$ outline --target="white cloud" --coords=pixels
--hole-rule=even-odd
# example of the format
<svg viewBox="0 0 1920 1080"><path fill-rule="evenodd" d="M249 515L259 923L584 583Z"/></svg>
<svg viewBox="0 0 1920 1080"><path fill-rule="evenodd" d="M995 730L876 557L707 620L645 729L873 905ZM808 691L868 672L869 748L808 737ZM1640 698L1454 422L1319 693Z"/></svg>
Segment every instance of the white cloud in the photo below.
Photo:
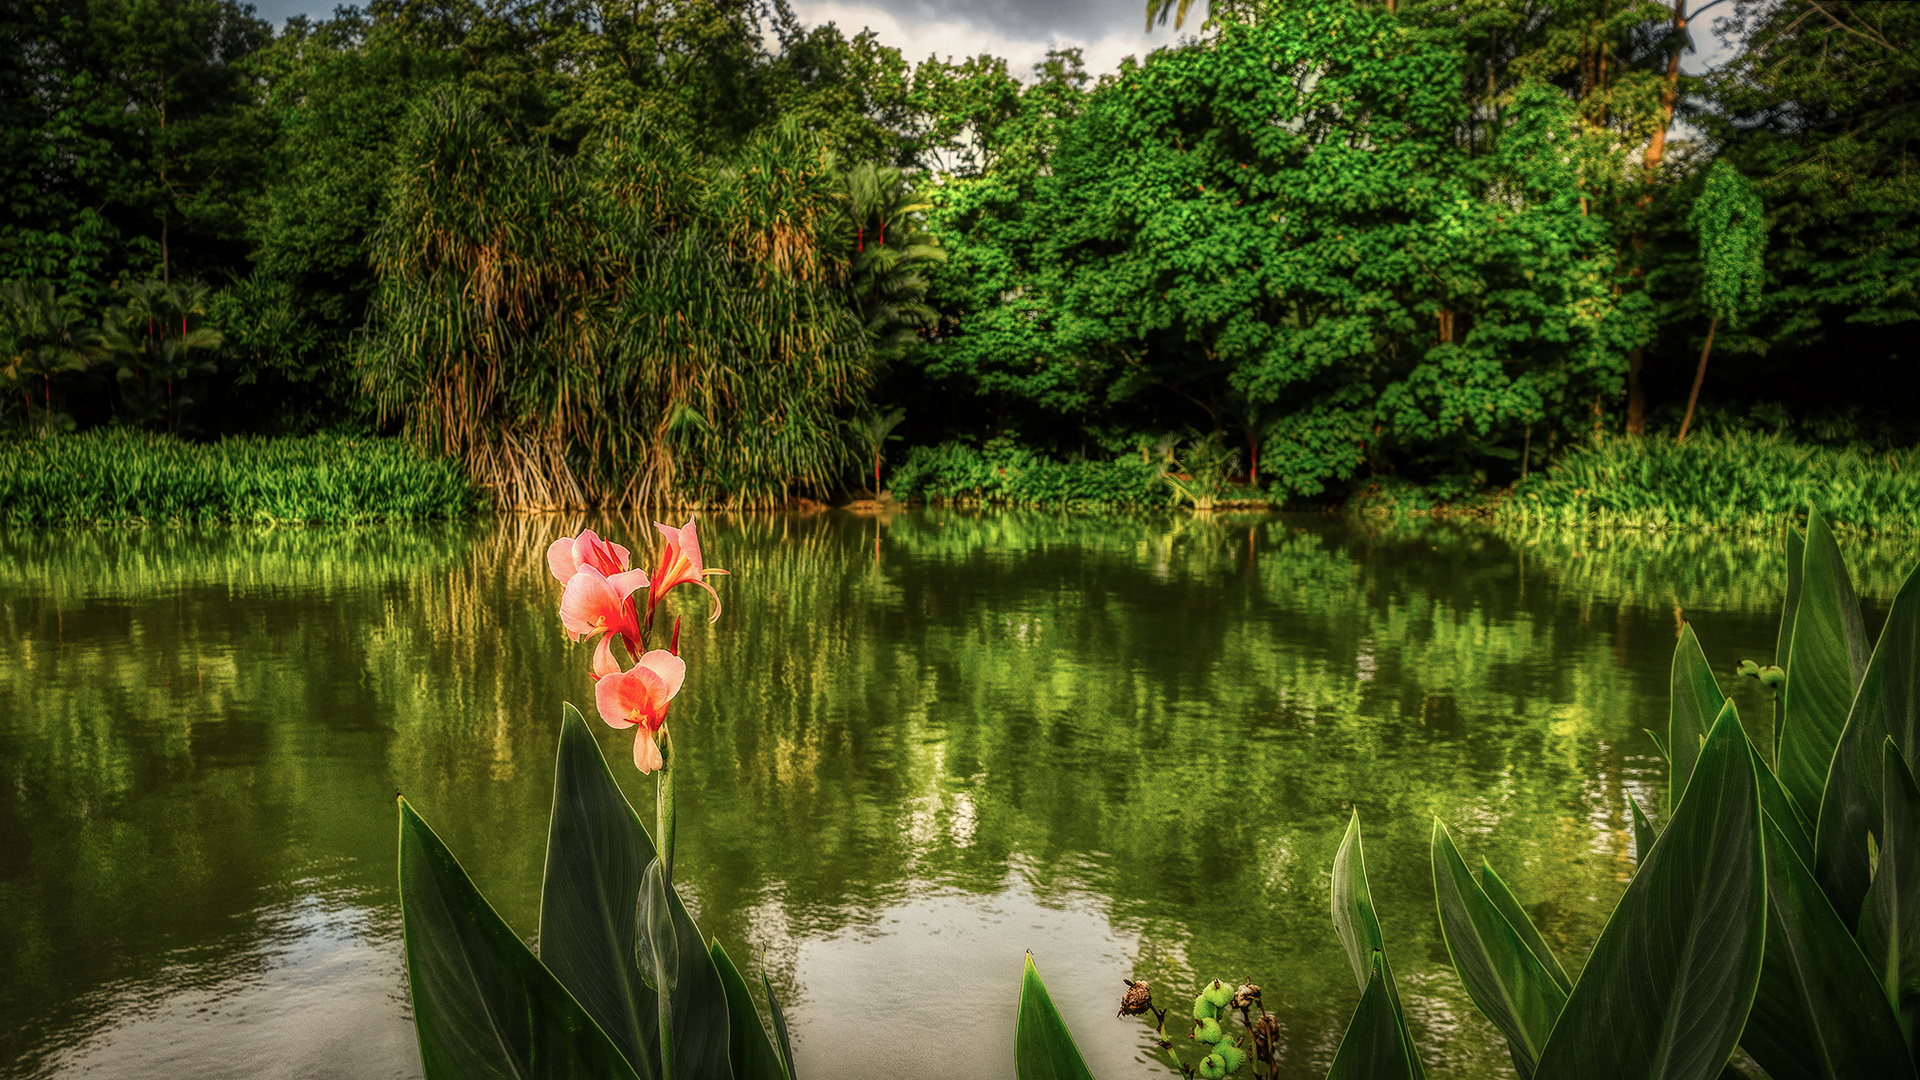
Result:
<svg viewBox="0 0 1920 1080"><path fill-rule="evenodd" d="M848 3L835 0L800 0L793 7L803 23L815 25L833 22L849 37L869 27L883 44L900 49L905 59L916 64L932 55L959 60L984 52L1007 59L1011 73L1025 78L1051 47L1082 47L1088 71L1095 75L1115 70L1126 55L1143 57L1154 48L1173 42L1178 37L1170 25L1144 31L1144 2L1134 5L1133 21L1116 21L1109 32L1095 38L1060 33L1046 37L1017 35L960 17L931 19L901 15L870 3Z"/></svg>

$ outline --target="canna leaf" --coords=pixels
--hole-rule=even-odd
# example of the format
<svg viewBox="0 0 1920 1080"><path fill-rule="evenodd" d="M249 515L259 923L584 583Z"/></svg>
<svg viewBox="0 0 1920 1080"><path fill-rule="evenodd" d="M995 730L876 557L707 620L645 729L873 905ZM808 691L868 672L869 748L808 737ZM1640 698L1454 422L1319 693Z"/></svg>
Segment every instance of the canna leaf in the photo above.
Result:
<svg viewBox="0 0 1920 1080"><path fill-rule="evenodd" d="M1635 799L1629 792L1628 796L1635 839L1635 861L1636 867L1642 863L1654 844L1657 835Z"/></svg>
<svg viewBox="0 0 1920 1080"><path fill-rule="evenodd" d="M1359 817L1356 809L1337 853L1333 872L1332 915L1336 930L1347 952L1359 988L1365 993L1377 962L1389 1002L1416 1078L1423 1076L1423 1068L1405 1031L1404 1015L1367 881Z"/></svg>
<svg viewBox="0 0 1920 1080"><path fill-rule="evenodd" d="M1778 773L1782 785L1807 817L1817 816L1835 751L1869 658L1861 611L1832 532L1817 512L1810 512L1801 592L1795 615L1787 669Z"/></svg>
<svg viewBox="0 0 1920 1080"><path fill-rule="evenodd" d="M1904 1046L1912 1048L1915 1031L1916 1000L1920 998L1920 794L1908 765L1891 739L1883 741L1883 827L1879 834L1877 869L1865 898L1859 921L1858 941L1886 1000L1896 1012Z"/></svg>
<svg viewBox="0 0 1920 1080"><path fill-rule="evenodd" d="M400 890L409 991L413 1005L424 1073L428 1080L459 1080L485 1076L562 1080L584 1075L619 1080L638 1076L605 1032L488 904L444 844L406 802L401 799L399 831Z"/></svg>
<svg viewBox="0 0 1920 1080"><path fill-rule="evenodd" d="M1562 991L1571 991L1573 983L1511 890L1484 858L1479 882L1489 899L1501 912Z"/></svg>
<svg viewBox="0 0 1920 1080"><path fill-rule="evenodd" d="M1741 1044L1773 1080L1844 1080L1863 1077L1912 1080L1916 1073L1893 1011L1877 985L1871 967L1791 843L1782 824L1767 814L1764 820L1768 901L1765 951L1760 982Z"/></svg>
<svg viewBox="0 0 1920 1080"><path fill-rule="evenodd" d="M1788 579L1782 617L1778 632L1774 664L1786 669L1788 664L1796 614L1802 586L1806 542L1798 531L1789 526L1786 539Z"/></svg>
<svg viewBox="0 0 1920 1080"><path fill-rule="evenodd" d="M1372 959L1365 991L1343 1037L1328 1075L1328 1080L1415 1080L1415 1061L1389 987L1390 973L1386 972L1384 955L1376 950Z"/></svg>
<svg viewBox="0 0 1920 1080"><path fill-rule="evenodd" d="M789 1078L796 1076L787 1024L782 1010L767 978L763 959L762 972L763 987L773 1025L779 1055Z"/></svg>
<svg viewBox="0 0 1920 1080"><path fill-rule="evenodd" d="M711 943L710 955L726 992L730 1024L730 1058L734 1080L791 1080L785 1064L767 1036L754 1005L751 991L717 938Z"/></svg>
<svg viewBox="0 0 1920 1080"><path fill-rule="evenodd" d="M1046 991L1029 952L1025 960L1015 1039L1015 1073L1017 1080L1092 1080L1091 1075L1071 1035Z"/></svg>
<svg viewBox="0 0 1920 1080"><path fill-rule="evenodd" d="M1567 996L1472 876L1443 824L1436 818L1430 847L1437 906L1444 940L1456 970L1475 1005L1507 1039L1515 1067L1522 1077L1530 1076Z"/></svg>
<svg viewBox="0 0 1920 1080"><path fill-rule="evenodd" d="M1699 755L1702 740L1717 718L1726 699L1719 687L1691 625L1682 628L1670 666L1670 714L1667 745L1671 754L1669 810L1678 805Z"/></svg>
<svg viewBox="0 0 1920 1080"><path fill-rule="evenodd" d="M635 906L645 868L655 859L654 844L613 779L594 738L576 709L570 704L563 709L540 917L541 959L589 1012L643 1077L656 1072L658 1016L656 1000L636 962Z"/></svg>
<svg viewBox="0 0 1920 1080"><path fill-rule="evenodd" d="M1711 731L1682 801L1653 845L1609 919L1542 1052L1535 1080L1642 1078L1649 1080L1711 1080L1725 1066L1745 1023L1761 970L1766 900L1759 803L1751 755L1737 718L1723 712Z"/></svg>
<svg viewBox="0 0 1920 1080"><path fill-rule="evenodd" d="M1872 876L1867 856L1866 835L1882 826L1883 744L1890 737L1906 761L1920 760L1920 573L1920 571L1917 567L1897 592L1835 753L1815 831L1816 875L1848 925L1855 925Z"/></svg>

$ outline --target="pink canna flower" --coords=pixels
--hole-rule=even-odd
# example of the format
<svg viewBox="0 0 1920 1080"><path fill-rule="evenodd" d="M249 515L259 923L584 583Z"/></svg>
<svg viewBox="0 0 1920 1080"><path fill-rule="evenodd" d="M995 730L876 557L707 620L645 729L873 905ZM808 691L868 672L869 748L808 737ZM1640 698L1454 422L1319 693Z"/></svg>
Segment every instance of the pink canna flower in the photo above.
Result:
<svg viewBox="0 0 1920 1080"><path fill-rule="evenodd" d="M692 584L706 590L713 599L713 608L710 621L717 621L721 611L721 603L717 593L704 579L708 576L729 574L725 569L705 569L696 531L696 523L691 517L683 527L677 528L656 522L655 526L666 541L650 583L646 611L646 626L651 627L655 607L668 590L683 584Z"/></svg>
<svg viewBox="0 0 1920 1080"><path fill-rule="evenodd" d="M571 640L579 641L599 633L618 634L624 638L630 652L636 652L641 635L632 594L649 583L644 571L629 571L608 576L593 566L585 565L568 579L560 604L561 621ZM596 670L600 669L602 660L596 655ZM612 662L609 651L606 660Z"/></svg>
<svg viewBox="0 0 1920 1080"><path fill-rule="evenodd" d="M636 767L644 774L664 767L664 761L654 736L665 723L668 706L684 682L686 667L684 660L665 650L653 650L642 655L632 669L622 672L617 668L600 677L595 688L596 702L602 719L616 729L637 727L634 755Z"/></svg>
<svg viewBox="0 0 1920 1080"><path fill-rule="evenodd" d="M630 569L630 554L627 548L602 539L591 530L584 530L576 537L564 537L553 542L547 550L548 565L554 577L565 585L583 567L590 566L609 578Z"/></svg>

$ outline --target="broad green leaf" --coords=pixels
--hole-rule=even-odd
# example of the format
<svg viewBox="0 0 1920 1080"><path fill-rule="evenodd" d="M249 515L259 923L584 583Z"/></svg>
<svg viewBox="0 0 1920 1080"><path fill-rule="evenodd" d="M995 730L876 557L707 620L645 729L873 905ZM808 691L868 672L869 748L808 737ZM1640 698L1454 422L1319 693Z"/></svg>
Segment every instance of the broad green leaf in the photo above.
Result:
<svg viewBox="0 0 1920 1080"><path fill-rule="evenodd" d="M580 714L570 707L564 709L541 914L542 954L595 1018L619 1034L615 1045L643 1047L639 1068L654 1076L657 1057L658 1006L652 991L647 989L635 958L644 951L638 933L639 897L646 870L657 859L651 837L619 789ZM675 1060L679 1076L728 1076L726 995L703 938L674 889L667 892L673 921L679 969L672 1001Z"/></svg>
<svg viewBox="0 0 1920 1080"><path fill-rule="evenodd" d="M1641 864L1603 930L1542 1053L1535 1080L1617 1080L1711 1080L1726 1063L1745 1023L1759 976L1763 950L1766 897L1758 796L1751 755L1737 718L1723 713L1711 732L1679 806Z"/></svg>
<svg viewBox="0 0 1920 1080"><path fill-rule="evenodd" d="M1400 1024L1402 1042L1408 1045L1411 1065L1417 1078L1424 1075L1422 1066L1405 1031L1404 1015L1367 881L1359 817L1356 809L1337 853L1333 870L1332 915L1336 930L1348 954L1358 987L1364 992L1372 978L1376 959L1396 1021Z"/></svg>
<svg viewBox="0 0 1920 1080"><path fill-rule="evenodd" d="M1460 979L1477 1007L1507 1039L1515 1066L1523 1078L1530 1076L1567 996L1472 876L1442 823L1436 818L1430 847L1436 899L1444 941Z"/></svg>
<svg viewBox="0 0 1920 1080"><path fill-rule="evenodd" d="M767 978L763 963L762 968L763 987L774 1029L777 1047L782 1061L789 1077L796 1076L787 1024L782 1010Z"/></svg>
<svg viewBox="0 0 1920 1080"><path fill-rule="evenodd" d="M730 1056L735 1080L790 1080L788 1072L761 1024L748 986L717 939L711 943L710 956L726 990L730 1022Z"/></svg>
<svg viewBox="0 0 1920 1080"><path fill-rule="evenodd" d="M1670 713L1667 746L1671 755L1669 811L1679 803L1698 757L1702 740L1718 717L1726 698L1719 687L1691 625L1682 626L1670 667Z"/></svg>
<svg viewBox="0 0 1920 1080"><path fill-rule="evenodd" d="M408 979L424 1072L428 1080L465 1080L476 1077L567 1080L585 1076L618 1080L637 1076L615 1044L483 898L449 850L403 799L399 816L400 892Z"/></svg>
<svg viewBox="0 0 1920 1080"><path fill-rule="evenodd" d="M1769 815L1765 817L1767 898L1765 953L1759 986L1741 1044L1773 1080L1849 1080L1866 1077L1913 1080L1914 1067L1893 1012L1875 982L1872 969L1802 859L1795 852L1782 825Z"/></svg>
<svg viewBox="0 0 1920 1080"><path fill-rule="evenodd" d="M1788 666L1795 619L1801 591L1805 550L1805 542L1797 530L1788 527L1786 540L1788 579L1781 620L1778 631L1774 664L1783 668Z"/></svg>
<svg viewBox="0 0 1920 1080"><path fill-rule="evenodd" d="M1890 737L1907 762L1920 759L1920 618L1920 568L1910 574L1895 597L1835 753L1815 831L1816 875L1848 925L1856 923L1872 875L1868 860L1866 835L1882 826L1883 742Z"/></svg>
<svg viewBox="0 0 1920 1080"><path fill-rule="evenodd" d="M680 970L679 937L674 931L674 912L667 895L670 887L666 866L656 857L643 872L636 919L636 963L645 986L657 994L672 995L677 988Z"/></svg>
<svg viewBox="0 0 1920 1080"><path fill-rule="evenodd" d="M1328 1080L1415 1080L1415 1059L1408 1042L1397 1009L1392 1000L1383 954L1375 952L1365 990L1343 1037L1328 1075Z"/></svg>
<svg viewBox="0 0 1920 1080"><path fill-rule="evenodd" d="M561 728L540 915L541 958L615 1042L642 1076L652 1076L657 1068L658 1005L635 963L635 907L644 870L655 858L654 844L615 782L589 729L572 705L565 706Z"/></svg>
<svg viewBox="0 0 1920 1080"><path fill-rule="evenodd" d="M1755 747L1755 768L1760 802L1763 813L1771 816L1780 828L1796 855L1809 866L1814 865L1814 846L1806 820L1801 816L1800 809L1788 795L1773 771L1760 756Z"/></svg>
<svg viewBox="0 0 1920 1080"><path fill-rule="evenodd" d="M1636 867L1643 862L1657 838L1656 833L1633 796L1628 793L1635 843L1635 851L1634 855Z"/></svg>
<svg viewBox="0 0 1920 1080"><path fill-rule="evenodd" d="M1859 921L1858 941L1888 1002L1897 1013L1904 1046L1913 1046L1916 998L1920 998L1920 795L1912 774L1891 738L1883 742L1883 826L1879 834L1877 869L1865 898Z"/></svg>
<svg viewBox="0 0 1920 1080"><path fill-rule="evenodd" d="M1562 991L1571 991L1573 983L1509 887L1484 858L1480 878L1481 886L1489 899L1508 921Z"/></svg>
<svg viewBox="0 0 1920 1080"><path fill-rule="evenodd" d="M1808 818L1818 814L1836 748L1869 660L1862 613L1831 531L1817 513L1810 513L1801 591L1795 616L1784 695L1784 726L1778 758L1778 775L1783 786Z"/></svg>
<svg viewBox="0 0 1920 1080"><path fill-rule="evenodd" d="M1025 960L1015 1039L1015 1073L1017 1080L1091 1080L1091 1075L1071 1035L1052 1002L1028 953Z"/></svg>

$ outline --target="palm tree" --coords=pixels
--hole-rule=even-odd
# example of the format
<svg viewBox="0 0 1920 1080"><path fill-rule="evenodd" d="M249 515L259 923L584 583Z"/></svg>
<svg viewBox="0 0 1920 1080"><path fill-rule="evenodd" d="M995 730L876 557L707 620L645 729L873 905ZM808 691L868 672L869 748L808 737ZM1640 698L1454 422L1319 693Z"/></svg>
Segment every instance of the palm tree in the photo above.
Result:
<svg viewBox="0 0 1920 1080"><path fill-rule="evenodd" d="M20 390L28 425L33 424L32 383L38 381L42 392L39 433L43 438L53 431L52 384L55 376L81 372L106 351L102 331L85 323L71 297L57 294L50 282L10 281L0 285L0 346L4 346L4 363L0 363L0 374Z"/></svg>
<svg viewBox="0 0 1920 1080"><path fill-rule="evenodd" d="M938 314L924 302L928 284L926 274L932 266L946 262L947 253L934 235L924 229L925 215L931 206L904 177L900 169L864 163L842 171L854 249L849 272L849 290L877 360L896 360L917 338L917 331L934 325Z"/></svg>
<svg viewBox="0 0 1920 1080"><path fill-rule="evenodd" d="M873 474L873 494L877 499L881 493L880 472L885 442L894 437L891 433L905 418L905 408L896 408L886 412L875 411L864 415L853 423L855 428L871 457Z"/></svg>
<svg viewBox="0 0 1920 1080"><path fill-rule="evenodd" d="M202 323L209 310L210 290L203 282L173 284L150 280L129 285L124 291L125 303L109 312L105 321L105 343L118 362L116 376L123 404L133 418L146 422L159 415L168 431L176 431L182 403L174 385L194 374L214 372L213 356L226 340L220 330Z"/></svg>

